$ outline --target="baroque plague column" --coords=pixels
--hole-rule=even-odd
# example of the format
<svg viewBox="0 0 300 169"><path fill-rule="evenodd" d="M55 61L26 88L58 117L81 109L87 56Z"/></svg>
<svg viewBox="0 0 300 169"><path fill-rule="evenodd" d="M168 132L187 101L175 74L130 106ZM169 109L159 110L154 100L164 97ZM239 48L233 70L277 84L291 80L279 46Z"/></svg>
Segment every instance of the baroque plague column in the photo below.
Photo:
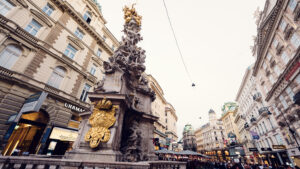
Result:
<svg viewBox="0 0 300 169"><path fill-rule="evenodd" d="M80 125L80 133L77 140L74 145L74 149L68 153L67 158L87 160L90 159L96 159L108 161L143 161L152 160L155 158L152 140L153 132L154 128L153 123L157 120L156 116L151 115L150 111L151 107L151 102L155 100L155 94L148 86L148 82L145 76L145 51L136 44L143 39L140 34L141 26L141 17L136 12L134 7L130 8L126 7L123 9L125 22L123 31L125 35L122 39L121 45L115 52L113 56L109 58L109 62L104 62L105 75L104 79L99 82L95 88L94 92L89 93L89 97L93 104L92 112L82 113L82 121Z"/></svg>

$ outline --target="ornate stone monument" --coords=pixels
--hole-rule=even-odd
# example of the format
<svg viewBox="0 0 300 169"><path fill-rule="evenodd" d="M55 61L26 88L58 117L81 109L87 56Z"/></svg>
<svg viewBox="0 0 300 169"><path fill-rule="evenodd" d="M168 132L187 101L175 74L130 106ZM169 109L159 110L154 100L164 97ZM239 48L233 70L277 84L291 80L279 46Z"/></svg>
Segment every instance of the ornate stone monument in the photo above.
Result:
<svg viewBox="0 0 300 169"><path fill-rule="evenodd" d="M140 34L141 26L141 18L132 5L131 9L127 7L123 8L125 22L123 31L125 35L122 39L121 45L109 59L109 62L104 62L105 75L104 79L98 82L93 92L89 93L89 99L93 102L93 106L90 112L86 112L81 115L82 119L78 138L74 145L74 149L67 154L67 158L86 160L115 161L146 161L155 159L154 148L152 141L154 127L153 123L157 120L156 116L151 115L151 103L155 98L155 93L150 89L144 72L145 68L144 64L145 60L145 51L136 44L143 39Z"/></svg>

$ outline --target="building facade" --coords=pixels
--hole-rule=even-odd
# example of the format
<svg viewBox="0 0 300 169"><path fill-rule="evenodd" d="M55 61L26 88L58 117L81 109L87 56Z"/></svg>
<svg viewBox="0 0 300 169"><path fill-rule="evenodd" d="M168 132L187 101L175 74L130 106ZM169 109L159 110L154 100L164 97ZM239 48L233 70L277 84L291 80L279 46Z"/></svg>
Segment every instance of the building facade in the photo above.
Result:
<svg viewBox="0 0 300 169"><path fill-rule="evenodd" d="M222 121L218 119L215 111L211 109L208 113L209 115L209 122L197 129L195 132L197 147L197 151L199 152L222 160L223 158L223 154L222 150L224 149L224 139L225 141L224 129Z"/></svg>
<svg viewBox="0 0 300 169"><path fill-rule="evenodd" d="M80 113L89 110L90 106L87 94L99 80L103 79L102 72L103 61L107 60L113 53L114 48L118 47L119 43L106 27L106 21L103 17L100 5L92 0L75 0L71 1L55 0L47 0L43 1L35 0L0 0L0 117L0 135L2 155L50 154L55 155L62 155L69 149L76 138L80 119Z"/></svg>
<svg viewBox="0 0 300 169"><path fill-rule="evenodd" d="M173 148L173 143L177 142L178 138L177 133L177 128L176 124L178 119L176 112L173 106L169 103L168 103L164 97L164 94L162 89L156 79L151 75L146 76L148 77L149 85L155 93L156 95L156 99L151 104L151 113L156 116L158 117L158 121L154 123L154 143L156 147L156 149L160 149L165 148L172 150Z"/></svg>
<svg viewBox="0 0 300 169"><path fill-rule="evenodd" d="M191 124L186 124L183 131L183 139L182 137L183 145L183 150L186 150L197 151L197 146L196 141L195 132Z"/></svg>
<svg viewBox="0 0 300 169"><path fill-rule="evenodd" d="M232 102L228 102L224 104L222 108L223 114L222 112L221 118L224 128L225 137L226 141L226 143L236 142L236 141L239 136L237 125L234 122L234 117L238 109L238 107L236 103Z"/></svg>
<svg viewBox="0 0 300 169"><path fill-rule="evenodd" d="M238 92L236 97L239 107L235 121L238 126L240 135L240 143L243 144L245 152L247 156L248 160L257 161L258 157L256 153L267 154L262 158L268 159L267 155L274 156L279 156L276 151L272 151L270 148L275 144L277 145L281 140L282 136L279 128L273 114L267 110L262 108L267 103L261 98L265 98L261 93L260 89L257 85L256 78L252 75L253 71L253 66L249 66L246 71Z"/></svg>
<svg viewBox="0 0 300 169"><path fill-rule="evenodd" d="M299 106L295 105L294 96L300 91L300 77L299 72L300 68L299 53L300 40L299 21L299 16L300 6L298 0L267 0L264 9L257 18L258 34L253 49L253 53L256 59L253 69L253 76L256 76L258 87L262 92L264 105L258 108L260 111L269 110L274 116L279 126L280 132L279 133L275 132L274 137L279 139L273 140L273 144L286 145L289 156L299 157L300 153L298 149L299 145L300 124L299 121ZM281 132L282 136L282 137L277 136L276 133L280 135Z"/></svg>

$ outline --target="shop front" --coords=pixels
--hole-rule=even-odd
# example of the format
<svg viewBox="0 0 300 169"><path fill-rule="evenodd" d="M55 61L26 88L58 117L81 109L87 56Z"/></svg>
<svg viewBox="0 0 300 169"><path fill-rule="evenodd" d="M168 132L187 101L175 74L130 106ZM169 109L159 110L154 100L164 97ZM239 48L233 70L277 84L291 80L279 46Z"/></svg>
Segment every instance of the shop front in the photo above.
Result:
<svg viewBox="0 0 300 169"><path fill-rule="evenodd" d="M67 104L70 108L67 107L64 101L55 100L46 93L44 92L38 92L28 97L25 101L20 111L8 119L6 124L10 126L6 133L2 142L4 147L1 153L4 156L21 156L33 154L62 155L67 151L71 149L73 143L76 139L78 134L78 129L80 121L79 113L81 113L83 109L79 109L74 106L71 107Z"/></svg>
<svg viewBox="0 0 300 169"><path fill-rule="evenodd" d="M282 165L287 165L291 164L291 162L289 158L288 154L286 150L282 150L274 151L273 150L269 148L267 152L262 151L259 155L261 162L262 163L267 165L271 165L277 167L281 166Z"/></svg>
<svg viewBox="0 0 300 169"><path fill-rule="evenodd" d="M43 111L39 112L34 112L23 114L20 119L17 125L12 124L14 127L12 133L9 131L11 134L5 147L3 151L2 150L2 155L6 156L15 155L13 156L24 155L34 154L36 153L39 146L39 141L42 135L49 120L49 116L44 112Z"/></svg>
<svg viewBox="0 0 300 169"><path fill-rule="evenodd" d="M50 155L64 155L65 153L66 152L72 149L72 146L78 135L78 131L74 129L57 127L53 127L53 128L50 135L48 141L47 139L46 147L43 153L43 154Z"/></svg>

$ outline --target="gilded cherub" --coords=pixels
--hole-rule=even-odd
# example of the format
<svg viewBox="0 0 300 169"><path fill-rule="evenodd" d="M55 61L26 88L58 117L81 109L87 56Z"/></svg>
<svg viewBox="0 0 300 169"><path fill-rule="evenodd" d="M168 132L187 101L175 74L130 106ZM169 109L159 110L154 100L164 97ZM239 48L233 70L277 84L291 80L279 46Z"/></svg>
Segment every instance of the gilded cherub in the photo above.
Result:
<svg viewBox="0 0 300 169"><path fill-rule="evenodd" d="M141 21L142 17L138 15L134 7L135 4L133 4L130 10L126 5L123 9L124 13L124 14L125 23L129 23L133 18L136 21L139 26L141 25Z"/></svg>

